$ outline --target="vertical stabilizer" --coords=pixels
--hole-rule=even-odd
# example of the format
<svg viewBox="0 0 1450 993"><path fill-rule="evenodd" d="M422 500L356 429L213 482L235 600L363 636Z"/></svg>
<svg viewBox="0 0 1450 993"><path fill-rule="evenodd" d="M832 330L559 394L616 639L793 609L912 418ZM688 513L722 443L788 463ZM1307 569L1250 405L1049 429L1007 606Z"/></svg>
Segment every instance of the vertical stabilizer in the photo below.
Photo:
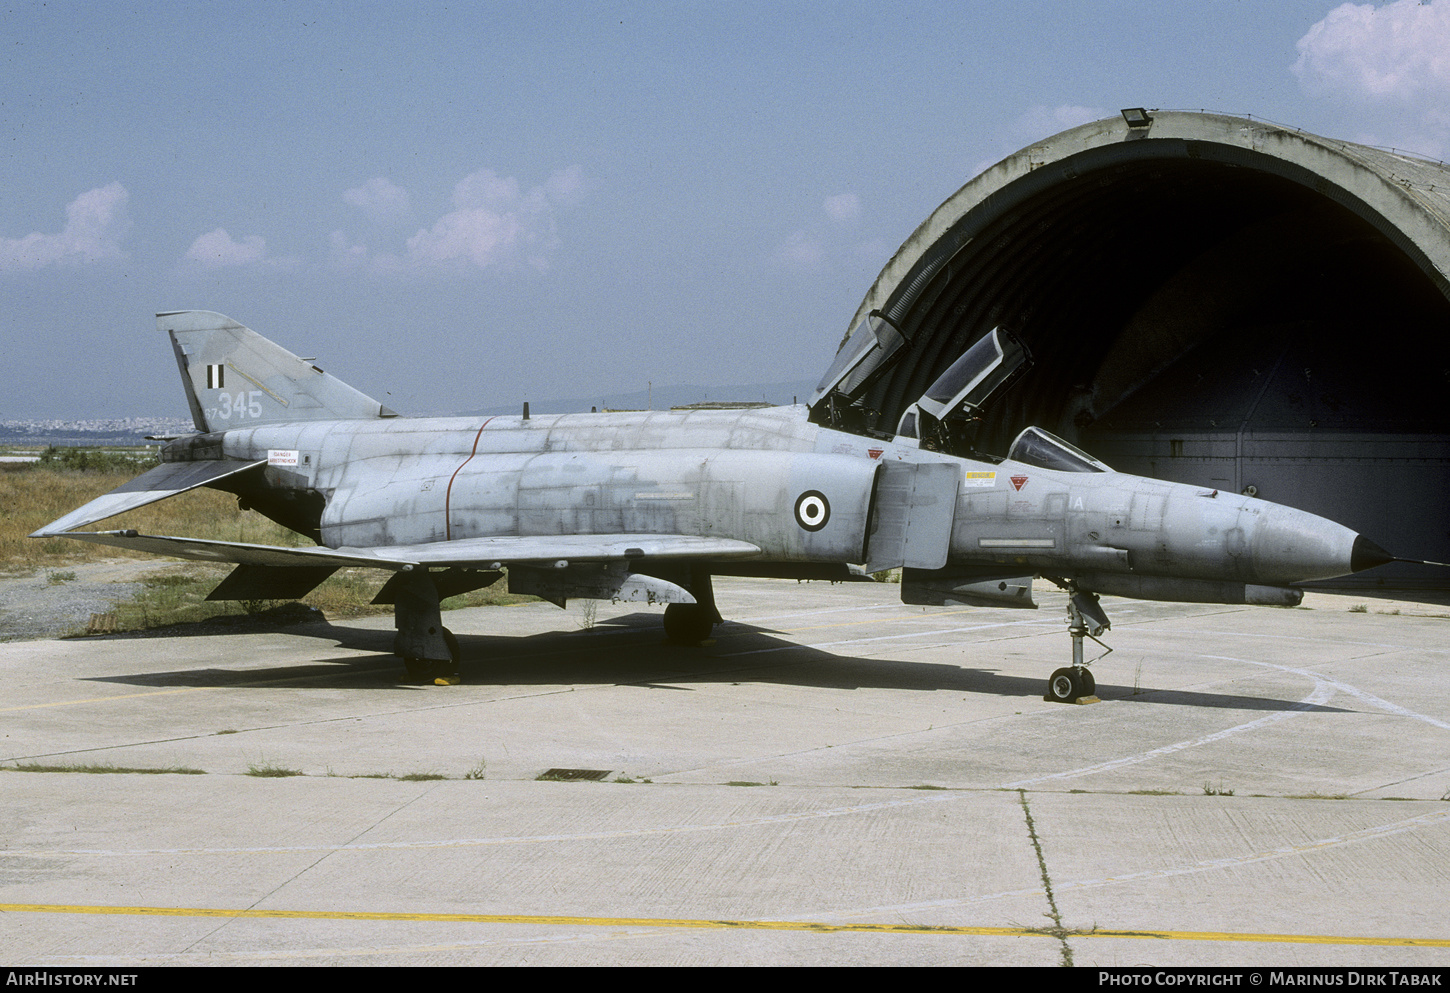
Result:
<svg viewBox="0 0 1450 993"><path fill-rule="evenodd" d="M389 417L397 415L376 401L246 327L222 315L204 310L157 313L158 328L170 335L197 430L211 432L278 422Z"/></svg>

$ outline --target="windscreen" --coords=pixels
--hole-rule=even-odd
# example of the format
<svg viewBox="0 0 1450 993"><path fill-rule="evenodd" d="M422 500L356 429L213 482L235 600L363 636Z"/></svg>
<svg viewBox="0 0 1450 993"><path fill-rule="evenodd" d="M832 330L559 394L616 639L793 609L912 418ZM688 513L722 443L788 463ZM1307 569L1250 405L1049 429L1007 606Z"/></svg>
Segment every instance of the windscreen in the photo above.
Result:
<svg viewBox="0 0 1450 993"><path fill-rule="evenodd" d="M1008 459L1029 465L1062 471L1077 472L1103 472L1112 471L1108 466L1067 442L1035 426L1030 426L1021 432L1014 441L1008 453Z"/></svg>

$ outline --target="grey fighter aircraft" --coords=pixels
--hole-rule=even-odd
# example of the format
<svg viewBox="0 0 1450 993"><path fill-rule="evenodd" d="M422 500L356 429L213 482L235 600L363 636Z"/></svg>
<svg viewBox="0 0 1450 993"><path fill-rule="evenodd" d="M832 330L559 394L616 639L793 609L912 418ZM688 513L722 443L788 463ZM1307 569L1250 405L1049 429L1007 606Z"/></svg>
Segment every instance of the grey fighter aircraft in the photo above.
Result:
<svg viewBox="0 0 1450 993"><path fill-rule="evenodd" d="M212 599L297 598L341 567L371 567L391 573L375 601L395 608L395 649L416 679L457 682L457 642L441 622L440 599L491 584L506 570L510 589L564 604L571 597L662 603L668 639L698 644L721 620L712 592L712 575L846 579L854 572L904 568L901 596L906 603L1033 606L1032 580L1043 576L1069 592L1073 663L1052 673L1047 698L1067 701L1093 694L1082 643L1109 627L1097 594L1196 602L1294 604L1303 596L1294 583L1343 575L1394 560L1371 541L1327 519L1250 497L1119 473L1043 430L1028 427L1001 459L970 450L971 425L985 398L1029 365L1027 350L1004 330L988 332L909 408L891 438L851 431L851 403L893 359L905 339L874 313L845 342L809 405L762 409L406 419L244 326L213 312L159 313L158 328L170 336L197 432L168 442L157 467L35 532L171 556L237 564ZM234 493L242 504L317 542L315 547L280 547L135 532L72 530L202 485Z"/></svg>

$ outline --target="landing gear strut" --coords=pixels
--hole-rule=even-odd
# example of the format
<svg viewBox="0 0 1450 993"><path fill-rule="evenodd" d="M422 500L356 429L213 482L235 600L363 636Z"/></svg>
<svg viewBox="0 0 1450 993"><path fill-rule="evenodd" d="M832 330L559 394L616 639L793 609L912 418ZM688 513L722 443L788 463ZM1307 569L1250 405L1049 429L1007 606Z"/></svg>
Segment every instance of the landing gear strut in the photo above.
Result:
<svg viewBox="0 0 1450 993"><path fill-rule="evenodd" d="M723 620L716 606L710 574L702 568L691 568L689 590L696 600L695 604L673 603L667 605L664 616L665 633L669 643L679 645L698 645L708 638L714 626Z"/></svg>
<svg viewBox="0 0 1450 993"><path fill-rule="evenodd" d="M461 681L458 668L459 648L457 639L442 623L437 586L425 569L398 575L394 594L395 624L397 631L394 642L394 652L402 657L410 680L441 685L454 685Z"/></svg>
<svg viewBox="0 0 1450 993"><path fill-rule="evenodd" d="M1110 628L1110 623L1095 594L1078 590L1072 581L1053 580L1069 592L1068 611L1068 630L1073 642L1073 666L1058 669L1052 673L1044 700L1050 702L1075 703L1095 701L1095 680L1087 666L1105 656L1113 650L1098 639L1097 635ZM1107 651L1089 662L1084 661L1084 638L1090 638Z"/></svg>

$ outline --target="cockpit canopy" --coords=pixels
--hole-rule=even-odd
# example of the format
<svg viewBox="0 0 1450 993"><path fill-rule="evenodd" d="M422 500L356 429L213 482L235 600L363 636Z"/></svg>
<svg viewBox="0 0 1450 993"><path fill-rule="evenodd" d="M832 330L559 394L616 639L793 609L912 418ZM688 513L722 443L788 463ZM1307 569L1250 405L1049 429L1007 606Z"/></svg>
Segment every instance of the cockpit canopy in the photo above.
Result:
<svg viewBox="0 0 1450 993"><path fill-rule="evenodd" d="M918 400L916 405L920 410L939 421L955 414L970 416L983 407L988 397L1030 364L1030 352L1016 336L1000 328L994 328L972 345L934 382Z"/></svg>
<svg viewBox="0 0 1450 993"><path fill-rule="evenodd" d="M1112 472L1111 468L1075 446L1038 427L1030 426L1020 433L1011 445L1008 454L1010 460L1042 468L1072 472Z"/></svg>
<svg viewBox="0 0 1450 993"><path fill-rule="evenodd" d="M907 407L897 425L896 441L916 445L962 455L971 450L980 411L993 393L1003 388L1031 364L1030 351L1014 334L1000 328L994 328L968 348L914 403Z"/></svg>
<svg viewBox="0 0 1450 993"><path fill-rule="evenodd" d="M811 399L812 408L824 398L837 394L853 399L873 375L884 370L895 353L910 341L909 337L878 311L874 311L859 323L837 353L836 357L818 385Z"/></svg>

